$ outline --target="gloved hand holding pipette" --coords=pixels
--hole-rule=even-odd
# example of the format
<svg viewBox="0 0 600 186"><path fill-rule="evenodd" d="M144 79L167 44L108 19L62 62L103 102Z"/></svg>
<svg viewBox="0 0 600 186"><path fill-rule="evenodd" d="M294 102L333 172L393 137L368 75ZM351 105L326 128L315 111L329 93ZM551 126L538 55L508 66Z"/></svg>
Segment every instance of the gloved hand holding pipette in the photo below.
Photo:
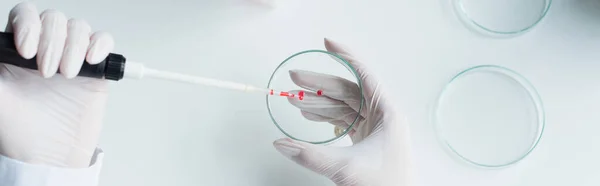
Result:
<svg viewBox="0 0 600 186"><path fill-rule="evenodd" d="M349 62L357 71L363 83L363 94L365 98L365 106L361 113L361 117L358 123L354 125L349 134L354 144L350 147L330 147L295 141L286 138L275 141L274 145L277 150L295 162L309 169L329 178L339 186L362 185L387 185L402 186L411 185L411 167L409 127L405 119L395 109L377 80L374 74L368 70L366 66L339 45L329 40L325 40L325 45L328 51L336 53ZM313 98L322 100L309 102L290 99L291 103L300 109L308 120L328 122L334 125L338 125L345 129L349 124L345 117L352 114L339 114L347 110L357 110L361 94L357 85L351 82L338 77L306 71L291 71L290 75L294 83L303 88L314 90L323 87L322 95ZM330 105L336 103L340 105L328 110L311 108L319 108L318 104Z"/></svg>
<svg viewBox="0 0 600 186"><path fill-rule="evenodd" d="M110 34L103 32L93 32L89 24L81 19L69 19L61 12L54 10L46 10L40 14L32 3L25 2L15 6L10 12L6 33L0 33L0 186L35 186L39 185L54 186L93 186L97 184L100 168L102 164L102 151L96 147L101 131L108 91L107 79L118 80L126 74L122 68L125 61L120 55L110 53L115 43ZM205 78L198 78L169 73L156 72L151 69L145 74L143 64L130 66L129 77L138 78L148 74L178 80L183 80L238 90L246 88L252 91L268 94L266 90L256 90L241 84L231 83ZM80 74L86 77L75 77Z"/></svg>
<svg viewBox="0 0 600 186"><path fill-rule="evenodd" d="M93 32L90 26L85 21L78 19L68 19L63 13L53 10L47 10L40 14L34 5L30 3L21 3L13 8L10 13L7 30L15 34L15 45L20 55L25 58L31 58L37 55L37 63L40 68L36 71L30 70L8 65L0 64L0 154L18 160L34 164L40 164L59 167L71 167L76 168L89 167L96 148L102 124L107 96L107 82L102 80L85 78L74 78L85 60L92 64L103 60L113 48L114 43L110 34L103 32ZM63 77L57 76L56 72L60 69Z"/></svg>

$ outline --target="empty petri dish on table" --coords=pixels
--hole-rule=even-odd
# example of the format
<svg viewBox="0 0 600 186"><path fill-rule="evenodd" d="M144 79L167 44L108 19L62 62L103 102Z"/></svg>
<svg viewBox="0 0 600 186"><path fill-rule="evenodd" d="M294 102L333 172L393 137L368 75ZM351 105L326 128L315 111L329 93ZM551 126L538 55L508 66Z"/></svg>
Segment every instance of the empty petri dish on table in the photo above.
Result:
<svg viewBox="0 0 600 186"><path fill-rule="evenodd" d="M464 161L477 166L495 168L511 165L521 160L534 150L542 136L545 123L544 112L541 100L535 89L524 77L509 69L503 67L491 65L483 65L467 69L455 76L445 87L439 97L433 112L433 120L439 138L450 153Z"/></svg>
<svg viewBox="0 0 600 186"><path fill-rule="evenodd" d="M462 21L470 28L485 34L496 36L511 36L523 33L529 30L539 23L546 15L551 5L552 0L451 0L457 14Z"/></svg>
<svg viewBox="0 0 600 186"><path fill-rule="evenodd" d="M270 117L279 130L292 139L317 144L325 144L330 143L345 136L359 120L364 100L360 79L356 71L347 61L335 54L320 50L309 50L297 53L283 61L274 71L269 80L267 87L272 90L277 90L282 92L273 92L273 94L284 94L288 97L274 96L267 96L267 106Z"/></svg>

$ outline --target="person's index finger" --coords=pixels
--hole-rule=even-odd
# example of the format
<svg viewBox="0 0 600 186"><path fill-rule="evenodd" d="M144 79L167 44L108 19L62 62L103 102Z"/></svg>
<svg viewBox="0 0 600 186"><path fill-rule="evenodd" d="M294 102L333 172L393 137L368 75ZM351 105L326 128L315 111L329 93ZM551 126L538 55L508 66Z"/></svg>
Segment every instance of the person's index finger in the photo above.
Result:
<svg viewBox="0 0 600 186"><path fill-rule="evenodd" d="M360 93L359 88L357 84L346 79L336 76L320 73L310 71L300 70L290 70L289 72L292 80L296 85L303 88L323 95L331 98L344 101L349 100L360 100Z"/></svg>
<svg viewBox="0 0 600 186"><path fill-rule="evenodd" d="M39 38L41 31L41 21L38 14L37 8L32 3L24 2L17 5L10 11L9 20L8 24L11 24L7 28L14 33L14 37L15 43L17 50L21 56L27 59L31 59L36 55L39 43Z"/></svg>

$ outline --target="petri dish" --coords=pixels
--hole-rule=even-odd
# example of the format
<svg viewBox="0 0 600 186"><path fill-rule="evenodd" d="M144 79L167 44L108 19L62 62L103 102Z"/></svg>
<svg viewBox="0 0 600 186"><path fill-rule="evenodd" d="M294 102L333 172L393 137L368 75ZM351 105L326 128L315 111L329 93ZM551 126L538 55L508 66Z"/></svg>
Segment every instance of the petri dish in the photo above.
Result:
<svg viewBox="0 0 600 186"><path fill-rule="evenodd" d="M532 84L528 82L525 78L514 71L504 67L492 65L482 65L466 69L454 77L444 88L438 99L433 111L433 120L438 137L446 149L456 158L473 165L490 168L496 168L508 166L516 163L523 159L533 151L540 140L542 136L545 124L545 117L541 99Z"/></svg>
<svg viewBox="0 0 600 186"><path fill-rule="evenodd" d="M481 33L494 36L511 36L520 34L525 32L536 26L546 15L551 5L552 0L451 0L458 17L470 28Z"/></svg>
<svg viewBox="0 0 600 186"><path fill-rule="evenodd" d="M360 79L356 71L347 61L336 54L321 50L308 50L294 54L283 61L273 72L267 84L268 89L275 90L274 95L268 95L266 99L267 107L270 118L280 131L290 138L296 140L316 144L326 144L331 143L345 136L359 120L364 100ZM281 91L290 93L285 97L277 96Z"/></svg>

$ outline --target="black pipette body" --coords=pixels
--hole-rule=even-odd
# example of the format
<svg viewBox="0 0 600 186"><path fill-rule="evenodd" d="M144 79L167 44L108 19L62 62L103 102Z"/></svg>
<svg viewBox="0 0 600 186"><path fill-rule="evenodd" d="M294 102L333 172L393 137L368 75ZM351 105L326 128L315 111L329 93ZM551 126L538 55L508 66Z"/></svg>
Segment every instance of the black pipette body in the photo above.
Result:
<svg viewBox="0 0 600 186"><path fill-rule="evenodd" d="M103 61L98 64L92 65L87 62L84 62L78 75L78 76L85 77L117 81L123 78L125 70L126 59L123 55L112 53L110 53ZM0 32L0 63L3 63L34 70L38 69L36 58L28 59L23 58L18 52L15 45L14 34L10 33Z"/></svg>

